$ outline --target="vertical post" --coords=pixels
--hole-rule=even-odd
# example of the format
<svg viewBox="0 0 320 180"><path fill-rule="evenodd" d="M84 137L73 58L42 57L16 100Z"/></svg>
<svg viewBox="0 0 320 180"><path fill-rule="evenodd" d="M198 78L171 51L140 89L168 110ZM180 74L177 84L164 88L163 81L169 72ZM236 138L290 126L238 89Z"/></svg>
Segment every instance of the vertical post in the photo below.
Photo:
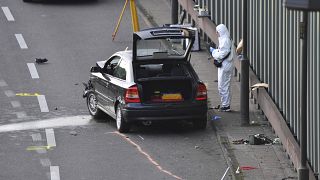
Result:
<svg viewBox="0 0 320 180"><path fill-rule="evenodd" d="M308 65L307 54L308 24L308 11L304 9L303 14L303 23L300 24L300 37L303 41L302 46L302 61L301 78L302 82L301 83L301 92L300 96L301 100L301 108L300 129L300 150L301 154L300 162L300 166L298 170L298 179L301 180L308 180L309 178L309 170L307 167L307 114L307 101L306 97L307 91L307 63Z"/></svg>
<svg viewBox="0 0 320 180"><path fill-rule="evenodd" d="M171 23L174 24L178 24L178 0L171 0Z"/></svg>
<svg viewBox="0 0 320 180"><path fill-rule="evenodd" d="M240 87L241 85L240 92L241 96L240 97L240 114L241 126L245 126L249 124L249 65L249 61L247 57L247 45L248 41L247 32L247 10L247 0L243 0L243 27L242 31L243 43L243 55L240 60L241 67L240 76Z"/></svg>

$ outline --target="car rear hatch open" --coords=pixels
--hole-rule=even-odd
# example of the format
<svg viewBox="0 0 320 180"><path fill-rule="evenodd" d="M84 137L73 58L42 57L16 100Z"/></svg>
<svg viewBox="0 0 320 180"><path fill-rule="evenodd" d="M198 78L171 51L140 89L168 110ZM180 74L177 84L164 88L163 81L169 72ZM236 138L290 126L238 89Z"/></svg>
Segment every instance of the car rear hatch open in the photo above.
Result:
<svg viewBox="0 0 320 180"><path fill-rule="evenodd" d="M192 100L194 93L195 81L188 67L190 54L194 39L195 32L192 30L184 28L176 28L165 27L161 28L157 28L149 29L134 33L133 42L133 64L135 76L135 80L138 86L138 87L142 103L180 103Z"/></svg>
<svg viewBox="0 0 320 180"><path fill-rule="evenodd" d="M156 28L148 29L133 33L133 55L132 60L133 58L133 63L141 63L153 61L163 60L168 61L172 60L179 61L188 61L189 57L195 37L195 31L187 28L167 27L160 28Z"/></svg>

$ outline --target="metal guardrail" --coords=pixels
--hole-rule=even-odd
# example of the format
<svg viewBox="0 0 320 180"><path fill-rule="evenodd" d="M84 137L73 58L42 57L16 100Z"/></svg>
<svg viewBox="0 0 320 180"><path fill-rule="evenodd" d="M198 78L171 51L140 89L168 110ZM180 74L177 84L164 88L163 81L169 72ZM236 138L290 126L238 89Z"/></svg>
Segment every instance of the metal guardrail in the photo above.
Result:
<svg viewBox="0 0 320 180"><path fill-rule="evenodd" d="M259 81L269 84L269 88L265 93L271 98L267 101L272 101L279 113L275 113L269 112L269 114L277 114L273 116L269 115L270 118L278 118L273 125L283 125L287 124L293 136L299 141L300 117L300 98L302 53L301 42L299 38L299 24L302 20L302 12L287 9L282 5L284 0L248 0L248 58L250 61L251 70ZM306 95L307 100L308 142L308 161L315 174L320 174L320 71L320 12L309 12L308 43L308 91ZM189 23L195 23L200 28L204 35L205 39L216 42L218 38L213 34L215 31L213 24L217 25L221 23L225 24L229 29L235 44L240 41L242 33L242 0L200 0L196 1L188 0L179 0L181 10L187 10ZM207 11L209 16L205 18L198 18L198 12L193 9L193 5L199 5L199 8ZM264 102L265 112L270 104ZM294 146L291 142L287 147ZM293 158L299 158L299 155L294 156ZM256 98L264 99L257 95ZM239 68L239 63L235 65ZM281 123L282 118L285 123ZM293 150L287 149L287 152Z"/></svg>

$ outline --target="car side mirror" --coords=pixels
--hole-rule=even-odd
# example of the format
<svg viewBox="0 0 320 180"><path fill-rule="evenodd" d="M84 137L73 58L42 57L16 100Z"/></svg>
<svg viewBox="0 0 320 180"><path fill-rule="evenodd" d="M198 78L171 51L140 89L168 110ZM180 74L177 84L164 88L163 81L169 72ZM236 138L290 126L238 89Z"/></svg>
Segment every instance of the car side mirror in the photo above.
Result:
<svg viewBox="0 0 320 180"><path fill-rule="evenodd" d="M95 67L91 67L90 72L100 72L101 70L101 68L96 66Z"/></svg>

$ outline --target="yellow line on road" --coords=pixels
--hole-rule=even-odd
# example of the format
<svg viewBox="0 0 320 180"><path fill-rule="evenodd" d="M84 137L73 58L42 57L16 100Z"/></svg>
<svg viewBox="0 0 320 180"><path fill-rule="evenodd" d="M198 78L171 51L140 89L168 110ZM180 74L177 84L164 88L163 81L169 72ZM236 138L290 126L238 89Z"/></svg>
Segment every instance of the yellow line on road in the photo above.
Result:
<svg viewBox="0 0 320 180"><path fill-rule="evenodd" d="M26 150L29 151L44 150L49 150L54 146L29 146L29 148L28 146Z"/></svg>
<svg viewBox="0 0 320 180"><path fill-rule="evenodd" d="M38 96L41 94L35 93L16 93L16 96L20 96L29 97L34 96Z"/></svg>

